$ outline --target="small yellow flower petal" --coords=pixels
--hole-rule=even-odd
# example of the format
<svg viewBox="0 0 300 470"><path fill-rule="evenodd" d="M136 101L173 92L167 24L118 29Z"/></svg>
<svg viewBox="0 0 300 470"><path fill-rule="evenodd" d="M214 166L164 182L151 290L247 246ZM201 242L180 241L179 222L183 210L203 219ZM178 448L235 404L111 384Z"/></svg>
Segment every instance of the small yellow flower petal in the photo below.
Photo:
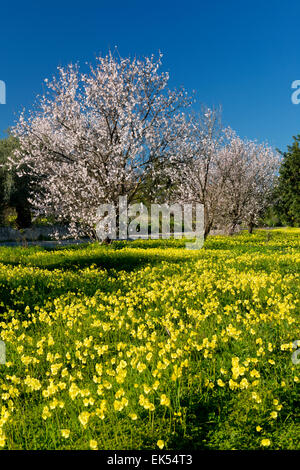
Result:
<svg viewBox="0 0 300 470"><path fill-rule="evenodd" d="M161 449L163 449L165 445L164 441L162 440L158 440L157 442L157 446Z"/></svg>

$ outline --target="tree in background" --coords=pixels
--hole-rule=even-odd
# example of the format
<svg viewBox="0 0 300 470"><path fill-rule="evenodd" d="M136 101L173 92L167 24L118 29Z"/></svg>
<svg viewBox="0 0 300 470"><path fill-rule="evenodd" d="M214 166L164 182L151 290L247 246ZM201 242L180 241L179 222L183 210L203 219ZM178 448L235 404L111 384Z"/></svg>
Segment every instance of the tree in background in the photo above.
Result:
<svg viewBox="0 0 300 470"><path fill-rule="evenodd" d="M18 141L16 138L9 134L7 138L0 140L0 222L2 225L5 221L5 212L9 210L9 208L15 208L17 216L16 221L17 228L21 229L29 227L31 224L31 206L29 202L30 192L30 188L32 180L28 173L25 166L21 167L22 175L17 172L15 167L11 167L10 161L13 157L15 151L18 147Z"/></svg>
<svg viewBox="0 0 300 470"><path fill-rule="evenodd" d="M275 194L276 205L275 210L280 217L283 224L299 226L300 222L300 145L299 147L300 140L300 135L293 137L294 141L292 145L288 146L288 150L282 153L283 159L279 172L279 179Z"/></svg>
<svg viewBox="0 0 300 470"><path fill-rule="evenodd" d="M270 204L275 184L279 166L279 154L266 144L259 144L254 141L244 140L231 131L228 136L227 142L221 149L218 158L219 171L222 175L224 182L220 204L222 208L220 212L223 226L227 226L230 234L234 233L236 226L243 224L247 226L249 233L252 233L254 227L258 222L260 218Z"/></svg>
<svg viewBox="0 0 300 470"><path fill-rule="evenodd" d="M227 227L230 234L233 234L237 226L243 224L248 226L249 232L252 232L254 225L258 223L259 218L269 203L278 169L279 155L267 145L241 139L229 128L222 127L220 110L216 109L203 108L201 114L190 117L186 129L187 133L181 144L179 155L179 160L174 159L173 167L169 173L175 184L172 187L173 202L199 203L204 205L205 239L213 227Z"/></svg>
<svg viewBox="0 0 300 470"><path fill-rule="evenodd" d="M5 215L5 211L7 207L8 200L7 181L7 173L4 168L1 165L0 167L0 225L4 225ZM1 144L0 145L0 165L3 164L2 163Z"/></svg>
<svg viewBox="0 0 300 470"><path fill-rule="evenodd" d="M13 182L12 175L8 168L8 160L12 153L15 148L15 139L10 136L8 138L0 140L0 224L3 225L5 221L5 216L10 204L10 198Z"/></svg>
<svg viewBox="0 0 300 470"><path fill-rule="evenodd" d="M186 117L185 133L180 140L177 154L174 151L172 160L166 170L172 182L170 195L172 202L187 203L193 204L194 203L202 204L204 208L204 238L206 238L218 217L224 182L223 176L219 170L219 152L226 137L226 132L222 129L221 120L221 114L219 109L211 109L203 106L200 113Z"/></svg>

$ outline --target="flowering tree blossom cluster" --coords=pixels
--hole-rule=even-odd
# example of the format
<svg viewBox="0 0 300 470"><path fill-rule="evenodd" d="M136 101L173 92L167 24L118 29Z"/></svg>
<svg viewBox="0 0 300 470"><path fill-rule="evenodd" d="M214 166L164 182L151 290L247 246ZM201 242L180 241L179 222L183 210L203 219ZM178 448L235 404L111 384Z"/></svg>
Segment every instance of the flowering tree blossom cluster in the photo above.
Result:
<svg viewBox="0 0 300 470"><path fill-rule="evenodd" d="M220 151L219 157L220 163L220 170L223 176L224 185L222 192L222 199L220 219L221 225L227 225L229 229L229 233L233 233L237 225L244 224L248 226L249 232L252 232L254 226L262 215L270 202L272 195L279 168L279 155L272 148L265 144L259 144L253 141L243 140L237 136L233 131L231 133L228 141Z"/></svg>
<svg viewBox="0 0 300 470"><path fill-rule="evenodd" d="M134 202L146 183L153 181L152 188L165 189L166 199L175 202L195 202L203 204L205 220L205 237L217 222L233 228L242 221L253 225L264 208L272 186L277 166L277 155L268 146L242 140L230 129L222 129L219 111L204 108L199 116L184 112L192 101L184 89L170 90L168 86L169 75L160 71L161 55L156 59L152 56L143 60L117 57L110 53L104 57L98 57L95 66L90 66L88 73L82 73L76 65L58 69L58 76L49 81L45 79L46 93L39 98L38 105L29 115L22 113L13 131L21 144L15 154L14 165L25 168L39 183L40 190L33 192L31 202L38 213L68 224L72 236L90 235L95 237L95 226L97 222L97 208L102 204L114 204L117 208L119 196L126 196L128 203ZM167 180L169 188L164 188Z"/></svg>
<svg viewBox="0 0 300 470"><path fill-rule="evenodd" d="M160 169L166 159L170 159L170 150L180 138L184 121L181 109L189 104L189 99L184 89L172 91L167 88L169 77L167 73L160 73L161 55L156 61L153 56L143 61L115 58L111 53L105 57L98 57L96 67L91 66L88 74L80 73L79 68L73 65L58 69L58 77L50 81L46 80L47 93L39 99L39 107L26 117L22 114L14 130L20 141L20 149L16 154L16 161L24 163L40 181L41 191L32 196L32 202L39 214L50 215L59 221L68 222L73 235L94 234L98 205L108 203L117 204L118 198L126 195L129 203L133 200L146 175L155 168Z"/></svg>
<svg viewBox="0 0 300 470"><path fill-rule="evenodd" d="M221 128L220 113L218 110L212 110L204 107L200 115L191 115L186 124L186 139L182 141L177 155L173 159L173 164L168 168L170 178L173 183L170 196L172 200L177 201L203 204L204 208L205 230L205 238L210 231L217 217L221 202L224 175L220 172L219 165L219 159L220 151L226 137L226 132Z"/></svg>
<svg viewBox="0 0 300 470"><path fill-rule="evenodd" d="M171 200L203 204L205 220L205 239L213 227L228 228L229 233L233 233L237 226L242 224L248 225L250 232L269 202L279 166L279 155L268 145L242 139L231 129L222 127L220 110L216 109L203 108L200 115L191 116L187 125L187 137L177 156L177 167L176 171L170 168L169 174L174 183L171 195Z"/></svg>

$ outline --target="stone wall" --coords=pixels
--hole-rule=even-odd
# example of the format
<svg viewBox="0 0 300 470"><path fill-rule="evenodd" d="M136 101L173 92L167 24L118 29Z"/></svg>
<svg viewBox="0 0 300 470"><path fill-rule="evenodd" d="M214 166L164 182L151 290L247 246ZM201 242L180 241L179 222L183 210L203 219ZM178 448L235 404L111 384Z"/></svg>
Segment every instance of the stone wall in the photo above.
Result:
<svg viewBox="0 0 300 470"><path fill-rule="evenodd" d="M17 230L10 227L0 227L0 241L15 241L20 242L25 240L27 241L50 240L54 240L55 238L54 234L57 232L60 234L59 238L64 238L67 233L67 228L60 226L53 226L49 227L43 226L34 226L31 228L24 229L21 231Z"/></svg>

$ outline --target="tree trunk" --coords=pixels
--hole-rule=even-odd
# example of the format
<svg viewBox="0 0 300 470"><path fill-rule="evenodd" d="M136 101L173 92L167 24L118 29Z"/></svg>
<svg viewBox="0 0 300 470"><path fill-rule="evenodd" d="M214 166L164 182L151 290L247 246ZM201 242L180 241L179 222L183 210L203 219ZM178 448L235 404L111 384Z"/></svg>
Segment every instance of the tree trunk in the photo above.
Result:
<svg viewBox="0 0 300 470"><path fill-rule="evenodd" d="M248 225L248 230L249 234L252 234L253 232L254 225L251 221Z"/></svg>
<svg viewBox="0 0 300 470"><path fill-rule="evenodd" d="M204 240L206 240L206 239L209 234L210 233L213 222L212 220L209 220L209 215L208 210L205 204L204 207Z"/></svg>
<svg viewBox="0 0 300 470"><path fill-rule="evenodd" d="M234 223L229 227L228 234L229 236L233 236L235 232L235 229L237 224L235 223Z"/></svg>
<svg viewBox="0 0 300 470"><path fill-rule="evenodd" d="M112 241L109 237L108 235L102 242L103 245L109 245L113 242Z"/></svg>
<svg viewBox="0 0 300 470"><path fill-rule="evenodd" d="M31 213L28 207L19 204L14 208L16 208L17 216L16 222L18 230L19 229L27 228L32 225L31 214Z"/></svg>
<svg viewBox="0 0 300 470"><path fill-rule="evenodd" d="M252 234L253 233L254 225L254 217L252 214L249 219L248 226L248 230L249 234Z"/></svg>

